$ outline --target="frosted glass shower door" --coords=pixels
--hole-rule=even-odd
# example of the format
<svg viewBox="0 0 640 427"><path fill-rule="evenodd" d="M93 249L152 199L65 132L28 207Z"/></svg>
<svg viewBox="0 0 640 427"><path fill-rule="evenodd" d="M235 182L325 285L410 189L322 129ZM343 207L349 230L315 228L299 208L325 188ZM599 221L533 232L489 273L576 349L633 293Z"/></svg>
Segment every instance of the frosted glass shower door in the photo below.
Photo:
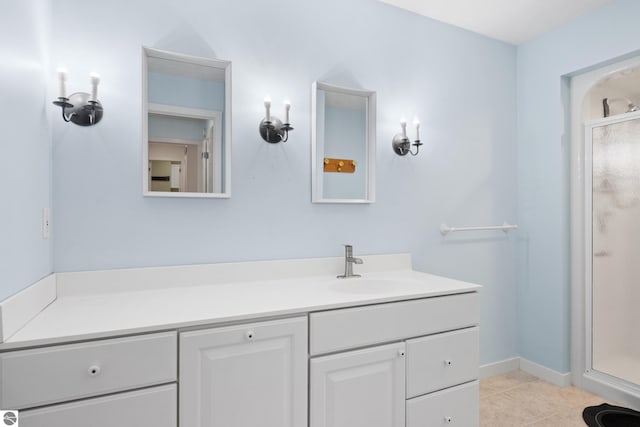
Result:
<svg viewBox="0 0 640 427"><path fill-rule="evenodd" d="M629 114L616 119L590 125L590 135L592 176L590 192L592 197L591 204L591 237L591 275L590 307L591 313L591 369L634 384L640 384L640 114Z"/></svg>

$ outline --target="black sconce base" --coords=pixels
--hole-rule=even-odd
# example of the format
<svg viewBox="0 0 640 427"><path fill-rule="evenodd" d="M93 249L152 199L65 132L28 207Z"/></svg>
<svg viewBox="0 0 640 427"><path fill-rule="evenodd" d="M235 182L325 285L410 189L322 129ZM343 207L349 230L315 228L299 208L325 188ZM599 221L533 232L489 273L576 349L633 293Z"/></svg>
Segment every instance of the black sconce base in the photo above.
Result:
<svg viewBox="0 0 640 427"><path fill-rule="evenodd" d="M288 140L288 132L294 129L287 123L283 124L281 120L277 118L272 116L270 121L263 119L259 126L259 132L263 140L269 143L276 144L274 143L285 142Z"/></svg>
<svg viewBox="0 0 640 427"><path fill-rule="evenodd" d="M419 148L424 144L417 140L412 144L409 138L405 137L401 134L396 134L393 139L392 143L392 147L395 153L400 156L404 156L410 153L412 156L416 156L419 152ZM412 145L417 148L415 153L410 150Z"/></svg>
<svg viewBox="0 0 640 427"><path fill-rule="evenodd" d="M58 98L53 104L62 108L62 113L63 119L67 122L71 122L80 126L91 126L100 122L103 116L103 107L99 101L90 101L90 94L82 92L78 92L69 96L69 98Z"/></svg>

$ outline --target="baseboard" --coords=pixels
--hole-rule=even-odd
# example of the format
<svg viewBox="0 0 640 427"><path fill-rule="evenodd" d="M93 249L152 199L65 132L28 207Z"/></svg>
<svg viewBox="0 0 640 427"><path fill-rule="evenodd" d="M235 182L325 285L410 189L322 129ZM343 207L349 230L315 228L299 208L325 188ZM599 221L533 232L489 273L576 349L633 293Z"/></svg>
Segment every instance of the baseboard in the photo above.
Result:
<svg viewBox="0 0 640 427"><path fill-rule="evenodd" d="M550 383L563 387L571 385L571 373L561 373L528 360L520 357L515 357L487 364L481 366L479 372L479 378L482 379L518 370L521 370Z"/></svg>
<svg viewBox="0 0 640 427"><path fill-rule="evenodd" d="M14 334L56 299L56 274L50 274L4 301L0 302L0 343L4 342Z"/></svg>
<svg viewBox="0 0 640 427"><path fill-rule="evenodd" d="M487 364L481 366L479 372L479 378L482 379L514 371L520 369L520 357L515 357L508 359Z"/></svg>
<svg viewBox="0 0 640 427"><path fill-rule="evenodd" d="M543 380L561 387L565 387L571 385L571 373L561 373L523 358L520 358L520 369Z"/></svg>

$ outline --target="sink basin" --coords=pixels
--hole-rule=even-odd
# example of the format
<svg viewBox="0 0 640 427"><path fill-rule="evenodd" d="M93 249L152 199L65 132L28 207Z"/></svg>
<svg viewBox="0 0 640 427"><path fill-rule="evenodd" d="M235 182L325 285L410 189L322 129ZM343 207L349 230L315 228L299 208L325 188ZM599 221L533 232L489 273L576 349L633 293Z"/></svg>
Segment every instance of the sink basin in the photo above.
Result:
<svg viewBox="0 0 640 427"><path fill-rule="evenodd" d="M354 294L369 294L382 293L390 291L414 291L425 287L420 281L408 279L380 279L358 278L349 278L347 279L335 279L329 284L329 288L335 291Z"/></svg>

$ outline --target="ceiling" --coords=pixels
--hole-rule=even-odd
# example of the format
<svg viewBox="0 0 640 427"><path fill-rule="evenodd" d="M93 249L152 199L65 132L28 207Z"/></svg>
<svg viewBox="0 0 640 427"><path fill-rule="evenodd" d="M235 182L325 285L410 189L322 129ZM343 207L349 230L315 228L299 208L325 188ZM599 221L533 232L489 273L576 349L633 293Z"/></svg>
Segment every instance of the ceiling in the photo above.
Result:
<svg viewBox="0 0 640 427"><path fill-rule="evenodd" d="M386 3L456 26L512 44L517 45L527 41L545 32L557 27L601 6L612 2L615 0L380 0Z"/></svg>

